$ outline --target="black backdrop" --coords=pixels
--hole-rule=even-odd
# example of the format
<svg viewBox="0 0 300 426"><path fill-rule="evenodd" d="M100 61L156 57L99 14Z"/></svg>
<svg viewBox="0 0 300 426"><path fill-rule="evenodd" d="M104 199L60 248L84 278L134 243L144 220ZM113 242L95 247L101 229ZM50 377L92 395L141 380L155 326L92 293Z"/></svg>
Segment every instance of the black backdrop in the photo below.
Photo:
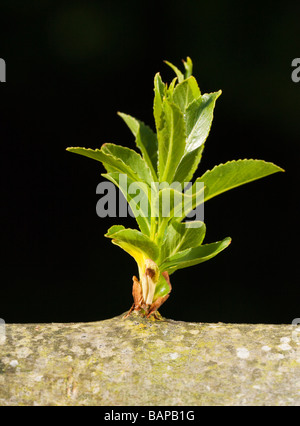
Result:
<svg viewBox="0 0 300 426"><path fill-rule="evenodd" d="M211 261L173 274L173 293L161 310L162 315L179 320L202 321L288 323L300 316L298 258L299 127L300 85L291 81L292 59L300 56L299 13L296 2L241 2L236 0L151 2L132 1L30 1L2 0L0 8L0 55L7 63L7 82L0 85L1 201L1 271L0 316L7 322L64 322L101 320L125 312L131 306L131 276L137 273L134 260L102 235L114 223L134 226L133 219L97 218L95 208L98 197L95 190L103 171L101 164L64 151L67 146L98 147L106 141L134 147L133 137L115 112L124 111L152 125L153 77L158 70L166 81L174 76L162 60L167 59L179 65L188 54L194 60L194 72L203 93L222 89L223 93L217 102L215 118L198 175L218 163L240 158L259 158L274 162L286 169L286 173L277 174L234 190L208 202L205 207L207 230L206 243L232 236L232 245Z"/></svg>

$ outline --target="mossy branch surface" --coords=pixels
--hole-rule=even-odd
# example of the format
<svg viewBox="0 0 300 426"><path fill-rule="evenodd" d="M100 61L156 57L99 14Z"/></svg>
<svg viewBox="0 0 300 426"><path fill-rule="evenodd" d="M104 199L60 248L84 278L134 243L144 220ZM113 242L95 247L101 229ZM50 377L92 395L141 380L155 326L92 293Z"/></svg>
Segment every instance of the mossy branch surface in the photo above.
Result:
<svg viewBox="0 0 300 426"><path fill-rule="evenodd" d="M300 346L293 336L293 327L288 325L240 324L214 324L179 322L171 320L156 321L133 315L124 320L121 316L95 323L6 325L6 341L0 345L0 405L144 405L300 405Z"/></svg>

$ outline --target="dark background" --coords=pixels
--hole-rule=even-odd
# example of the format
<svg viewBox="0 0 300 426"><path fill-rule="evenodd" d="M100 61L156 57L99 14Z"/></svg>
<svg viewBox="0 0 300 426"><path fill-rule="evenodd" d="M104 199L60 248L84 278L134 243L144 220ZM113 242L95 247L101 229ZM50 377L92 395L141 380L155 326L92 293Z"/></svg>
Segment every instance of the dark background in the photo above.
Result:
<svg viewBox="0 0 300 426"><path fill-rule="evenodd" d="M173 293L161 310L164 316L188 321L291 323L300 313L298 248L299 234L299 127L300 85L291 81L291 60L300 56L299 9L296 2L187 1L158 2L124 1L26 1L2 0L0 8L0 55L7 63L7 83L0 83L1 205L1 272L0 317L7 322L64 322L101 320L125 312L131 305L131 276L137 273L134 260L102 236L113 223L134 227L134 220L98 218L95 209L98 198L95 191L104 170L101 164L65 151L68 146L100 147L105 141L135 147L132 136L116 112L126 112L152 125L153 75L160 70L165 82L174 76L163 62L165 58L179 66L188 54L194 61L194 72L203 93L222 89L223 93L217 102L214 122L197 176L218 163L241 158L256 158L274 162L287 171L239 188L208 202L205 207L207 230L206 243L230 236L233 240L231 246L211 261L176 273L172 277Z"/></svg>

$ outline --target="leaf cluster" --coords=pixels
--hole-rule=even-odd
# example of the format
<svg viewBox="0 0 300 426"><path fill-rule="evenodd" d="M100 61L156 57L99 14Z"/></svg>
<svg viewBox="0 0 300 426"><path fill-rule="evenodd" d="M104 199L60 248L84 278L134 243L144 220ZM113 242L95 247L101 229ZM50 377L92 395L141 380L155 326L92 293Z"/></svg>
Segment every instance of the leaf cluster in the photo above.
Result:
<svg viewBox="0 0 300 426"><path fill-rule="evenodd" d="M184 68L183 74L174 64L166 62L176 73L170 84L164 83L158 72L154 79L154 101L153 108L156 132L139 120L127 114L119 113L133 134L139 152L126 147L108 143L96 150L77 147L68 148L69 151L100 161L107 171L102 176L112 182L121 190L135 215L139 229L126 229L121 225L115 225L108 230L106 237L111 238L113 243L119 246L133 256L137 262L141 276L144 272L145 259L151 258L156 263L160 271L167 271L169 275L179 269L195 265L210 259L226 248L232 242L229 237L211 244L203 244L206 228L204 222L184 220L189 212L210 199L233 188L283 170L274 164L260 160L247 159L227 162L207 171L190 186L188 184L193 178L201 159L205 143L211 128L215 105L222 91L202 94L195 78L192 74L193 68L191 58L183 62ZM167 294L168 289L163 279L157 285L154 299ZM139 196L128 193L128 184L136 184ZM164 201L167 196L170 200L168 214L164 214ZM127 185L124 184L124 174L127 178ZM197 189L199 183L203 183L201 189Z"/></svg>

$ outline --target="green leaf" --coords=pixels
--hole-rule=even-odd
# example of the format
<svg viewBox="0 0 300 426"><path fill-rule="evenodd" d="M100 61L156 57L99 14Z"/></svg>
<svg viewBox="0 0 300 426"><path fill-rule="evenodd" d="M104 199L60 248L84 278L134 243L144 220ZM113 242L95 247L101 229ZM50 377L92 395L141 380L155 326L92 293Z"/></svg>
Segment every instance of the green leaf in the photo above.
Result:
<svg viewBox="0 0 300 426"><path fill-rule="evenodd" d="M231 240L228 236L224 240L217 242L200 246L198 247L187 249L172 256L171 256L164 261L160 268L164 271L166 270L169 274L174 273L176 270L192 266L198 264L202 263L212 258L226 248L230 244Z"/></svg>
<svg viewBox="0 0 300 426"><path fill-rule="evenodd" d="M158 72L155 76L154 81L154 92L155 92L153 109L155 122L157 130L160 129L161 125L162 115L163 105L163 101L165 94L166 90L166 86L165 85L162 81L161 77L159 73Z"/></svg>
<svg viewBox="0 0 300 426"><path fill-rule="evenodd" d="M208 94L204 94L200 99L196 100L191 104L186 112L187 130L187 137L186 152L190 152L193 151L204 143L210 131L211 125L213 118L213 113L216 101L222 92L220 89L220 91Z"/></svg>
<svg viewBox="0 0 300 426"><path fill-rule="evenodd" d="M166 223L173 218L177 221L180 222L193 210L199 205L203 203L204 197L204 193L205 187L200 183L196 184L196 183L184 192L183 192L173 187L176 185L173 182L172 186L160 190L157 197L156 202L152 208L152 213L155 212L155 214L167 219L163 221Z"/></svg>
<svg viewBox="0 0 300 426"><path fill-rule="evenodd" d="M174 255L178 252L201 245L205 236L206 231L206 227L204 223L200 221L195 221L191 222L184 222L186 223L173 222L169 225L166 231L166 237L163 243L161 250L161 259L163 260L169 257Z"/></svg>
<svg viewBox="0 0 300 426"><path fill-rule="evenodd" d="M195 100L200 98L201 93L196 80L193 75L176 86L173 93L173 102L178 105L182 112L184 113L189 105Z"/></svg>
<svg viewBox="0 0 300 426"><path fill-rule="evenodd" d="M173 94L177 80L178 80L177 77L175 77L170 84L168 88L166 88L166 96L172 103L173 98Z"/></svg>
<svg viewBox="0 0 300 426"><path fill-rule="evenodd" d="M171 63L167 61L164 61L168 66L172 68L172 69L175 73L178 79L178 82L181 83L184 79L184 75L182 73L176 66Z"/></svg>
<svg viewBox="0 0 300 426"><path fill-rule="evenodd" d="M149 168L137 152L126 147L125 147L109 143L102 145L101 150L97 149L95 150L77 147L66 148L69 151L75 153L94 159L103 163L108 172L115 172L115 171L126 174L134 181L142 181L151 185L152 179Z"/></svg>
<svg viewBox="0 0 300 426"><path fill-rule="evenodd" d="M179 165L174 178L175 181L184 182L189 182L196 170L200 161L204 146L204 144L209 134L213 118L213 112L217 98L221 95L221 91L208 94L205 94L200 98L192 102L188 107L186 111L186 124L187 138L184 156Z"/></svg>
<svg viewBox="0 0 300 426"><path fill-rule="evenodd" d="M231 161L214 167L213 169L208 171L201 177L196 180L196 182L203 182L205 186L205 193L204 202L222 193L239 186L255 180L259 179L277 172L284 171L283 169L270 162L266 162L262 160L245 159L243 160Z"/></svg>
<svg viewBox="0 0 300 426"><path fill-rule="evenodd" d="M121 229L116 232L112 232L115 230L110 228L105 236L113 239L112 242L120 247L131 255L136 260L139 265L143 264L145 258L148 258L156 262L159 252L159 247L152 241L148 237L137 230L133 229Z"/></svg>
<svg viewBox="0 0 300 426"><path fill-rule="evenodd" d="M163 297L169 293L170 291L169 285L161 273L158 283L156 284L153 300L154 303L159 297Z"/></svg>
<svg viewBox="0 0 300 426"><path fill-rule="evenodd" d="M135 181L139 181L140 179L139 175L128 165L124 163L121 159L106 153L101 150L97 149L93 150L94 149L88 149L80 147L71 147L67 148L67 152L68 151L88 157L98 161L102 162L107 171L111 172L112 171L117 171L121 173L127 174L131 179Z"/></svg>
<svg viewBox="0 0 300 426"><path fill-rule="evenodd" d="M176 105L171 103L165 99L163 103L162 124L161 129L158 129L158 145L159 149L158 160L158 170L159 180L162 182L166 182L171 183L173 179L176 169L183 155L185 147L185 140L186 136L185 129L185 124L182 112L180 110Z"/></svg>
<svg viewBox="0 0 300 426"><path fill-rule="evenodd" d="M121 230L122 230L126 228L122 225L113 225L113 226L109 228L106 234L106 237L108 237Z"/></svg>
<svg viewBox="0 0 300 426"><path fill-rule="evenodd" d="M150 127L149 127L142 122L127 114L121 113L119 112L118 114L124 121L132 132L136 139L135 140L137 146L142 153L144 159L151 171L153 180L157 180L157 156L158 146L157 137Z"/></svg>
<svg viewBox="0 0 300 426"><path fill-rule="evenodd" d="M138 176L140 181L145 182L151 185L152 179L151 175L150 170L146 163L140 155L135 151L126 147L109 143L105 143L107 144L102 145L101 149L104 154L113 156L113 157L118 159L131 168Z"/></svg>
<svg viewBox="0 0 300 426"><path fill-rule="evenodd" d="M109 180L117 186L123 194L132 209L133 213L137 212L135 218L142 233L148 236L150 235L151 219L151 214L149 196L150 189L149 186L142 182L136 182L129 178L128 176L125 182L125 178L121 179L120 173L114 172L112 173L102 174L103 177ZM132 194L128 191L134 184L134 190L139 190L142 198L142 202L137 205L136 194Z"/></svg>
<svg viewBox="0 0 300 426"><path fill-rule="evenodd" d="M193 179L192 178L198 167L199 163L201 159L204 148L204 144L201 145L201 146L193 151L186 153L182 159L176 171L175 178L174 176L174 181L177 181L181 183L185 182L189 182Z"/></svg>
<svg viewBox="0 0 300 426"><path fill-rule="evenodd" d="M185 79L189 78L192 75L193 71L193 65L192 61L190 57L189 58L188 56L186 61L183 60L183 62L185 70Z"/></svg>

